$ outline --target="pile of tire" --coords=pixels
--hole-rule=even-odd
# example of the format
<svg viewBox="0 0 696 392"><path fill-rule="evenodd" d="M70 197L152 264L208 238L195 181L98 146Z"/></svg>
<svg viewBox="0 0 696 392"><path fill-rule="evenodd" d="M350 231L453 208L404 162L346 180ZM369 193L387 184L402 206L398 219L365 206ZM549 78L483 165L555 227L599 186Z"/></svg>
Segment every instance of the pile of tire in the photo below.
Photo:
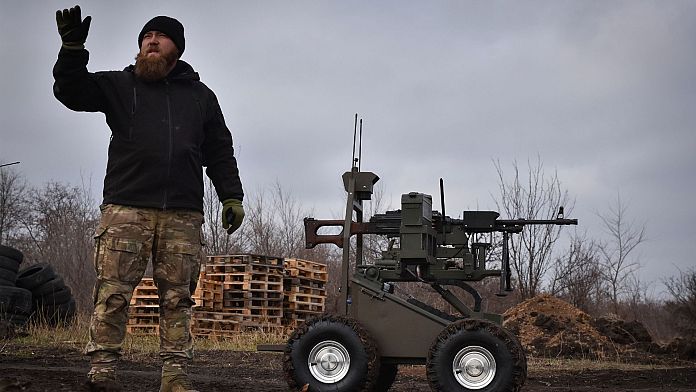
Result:
<svg viewBox="0 0 696 392"><path fill-rule="evenodd" d="M16 282L16 286L30 291L32 295L32 319L39 323L51 325L56 325L60 323L70 323L75 316L76 306L71 290L64 282L62 277L58 276L49 263L38 263L19 270Z"/></svg>
<svg viewBox="0 0 696 392"><path fill-rule="evenodd" d="M19 269L24 257L22 253L16 249L6 246L0 245L0 320L10 324L15 327L24 326L30 318L36 322L54 326L60 323L70 323L75 316L76 305L70 289L48 263L39 263Z"/></svg>
<svg viewBox="0 0 696 392"><path fill-rule="evenodd" d="M33 310L32 295L31 291L20 287L16 287L16 282L20 265L23 260L23 254L19 251L10 247L0 245L0 321L15 327L20 327L25 325Z"/></svg>

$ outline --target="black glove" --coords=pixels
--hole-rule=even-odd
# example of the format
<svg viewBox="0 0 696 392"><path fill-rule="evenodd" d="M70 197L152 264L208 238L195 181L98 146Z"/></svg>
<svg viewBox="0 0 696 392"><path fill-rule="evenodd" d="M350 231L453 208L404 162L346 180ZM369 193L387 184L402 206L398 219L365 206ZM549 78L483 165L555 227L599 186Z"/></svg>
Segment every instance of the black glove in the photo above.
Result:
<svg viewBox="0 0 696 392"><path fill-rule="evenodd" d="M81 17L81 11L78 4L74 8L61 10L56 11L56 19L58 30L62 40L64 49L84 49L84 44L86 41L91 20L91 16L87 16L83 21Z"/></svg>

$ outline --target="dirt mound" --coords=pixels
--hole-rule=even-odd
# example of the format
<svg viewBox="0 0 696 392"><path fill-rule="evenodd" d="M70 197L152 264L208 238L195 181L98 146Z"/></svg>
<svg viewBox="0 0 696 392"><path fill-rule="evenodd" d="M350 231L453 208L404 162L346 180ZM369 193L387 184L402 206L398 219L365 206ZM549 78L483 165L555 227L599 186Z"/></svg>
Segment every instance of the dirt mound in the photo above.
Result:
<svg viewBox="0 0 696 392"><path fill-rule="evenodd" d="M608 317L596 319L566 302L547 294L543 294L524 302L506 312L504 326L516 334L529 354L547 357L588 358L604 359L623 355L634 356L637 350L646 351L655 346L650 335L643 325L636 321L628 322L615 318Z"/></svg>
<svg viewBox="0 0 696 392"><path fill-rule="evenodd" d="M664 348L665 353L673 355L684 360L696 360L696 337L685 338L676 338L667 344Z"/></svg>
<svg viewBox="0 0 696 392"><path fill-rule="evenodd" d="M593 324L593 319L589 315L567 303L550 295L544 294L528 300L509 310L504 315L505 319L504 326L516 334L527 351L531 355L548 357L548 356L604 358L610 343L608 339L597 331Z"/></svg>
<svg viewBox="0 0 696 392"><path fill-rule="evenodd" d="M615 317L602 317L594 320L593 325L599 332L608 338L613 342L617 344L643 344L643 345L652 343L653 340L646 328L639 322L634 320L634 321L627 322Z"/></svg>

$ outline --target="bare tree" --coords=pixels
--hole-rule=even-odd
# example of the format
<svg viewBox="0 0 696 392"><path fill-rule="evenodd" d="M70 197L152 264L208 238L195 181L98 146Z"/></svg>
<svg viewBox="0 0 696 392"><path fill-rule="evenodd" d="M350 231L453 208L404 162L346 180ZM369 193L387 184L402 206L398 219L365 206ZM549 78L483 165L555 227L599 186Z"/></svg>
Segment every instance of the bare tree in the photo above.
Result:
<svg viewBox="0 0 696 392"><path fill-rule="evenodd" d="M670 311L671 318L677 329L683 336L691 338L696 338L696 269L693 268L685 272L680 272L680 276L667 279L664 283L671 297L667 302L667 307Z"/></svg>
<svg viewBox="0 0 696 392"><path fill-rule="evenodd" d="M556 258L554 265L549 289L552 294L563 298L576 307L588 312L595 299L596 295L601 289L601 272L599 252L599 248L596 242L587 238L586 232L581 234L576 231L570 241L570 246L564 254Z"/></svg>
<svg viewBox="0 0 696 392"><path fill-rule="evenodd" d="M93 238L99 215L88 186L75 187L55 182L49 182L41 189L33 190L31 196L32 211L25 223L26 232L32 246L24 251L30 264L42 261L50 263L71 289L78 306L85 309L91 305L91 291L95 277L95 273L92 260L93 256Z"/></svg>
<svg viewBox="0 0 696 392"><path fill-rule="evenodd" d="M568 213L572 210L567 190L563 189L556 172L549 175L545 173L541 159L537 158L536 164L528 161L527 178L521 178L519 166L515 160L512 165L513 173L511 180L507 180L503 170L499 162L494 162L498 174L500 198L495 200L497 206L501 213L510 218L541 219L554 219L560 206L565 206ZM549 268L554 245L559 238L561 230L560 226L550 225L534 225L526 227L520 234L512 236L510 247L510 258L516 279L518 283L522 299L530 298L538 294L541 288L542 280Z"/></svg>
<svg viewBox="0 0 696 392"><path fill-rule="evenodd" d="M222 206L215 191L211 181L208 179L205 184L204 203L204 225L202 229L203 235L203 241L206 245L205 248L208 254L215 255L242 253L245 247L243 241L242 228L230 236L222 226Z"/></svg>
<svg viewBox="0 0 696 392"><path fill-rule="evenodd" d="M10 167L4 167L0 169L0 243L7 243L11 242L12 237L17 235L22 226L21 222L27 211L27 186L25 178L15 171Z"/></svg>
<svg viewBox="0 0 696 392"><path fill-rule="evenodd" d="M626 291L632 276L640 266L632 255L637 246L646 240L644 225L638 225L633 221L627 221L627 214L628 208L622 201L618 194L615 204L610 205L607 213L598 214L609 237L607 241L599 246L602 259L602 268L604 280L608 285L614 313L618 312L619 299Z"/></svg>

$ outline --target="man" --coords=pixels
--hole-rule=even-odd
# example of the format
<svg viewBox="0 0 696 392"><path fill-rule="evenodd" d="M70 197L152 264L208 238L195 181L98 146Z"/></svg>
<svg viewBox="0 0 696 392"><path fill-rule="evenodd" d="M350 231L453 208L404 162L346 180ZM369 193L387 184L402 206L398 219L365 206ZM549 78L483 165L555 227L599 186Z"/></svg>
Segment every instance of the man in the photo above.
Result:
<svg viewBox="0 0 696 392"><path fill-rule="evenodd" d="M116 380L115 367L124 337L128 306L135 286L140 282L150 258L160 298L160 356L163 361L161 391L193 391L185 369L192 356L192 341L190 333L191 293L195 287L201 260L201 226L203 222L203 166L223 205L223 227L231 233L241 226L244 215L242 204L243 193L231 136L214 93L203 84L191 66L180 59L185 49L184 27L175 19L161 15L147 22L138 36L139 51L135 64L123 70L91 73L87 71L88 53L84 48L91 20L90 15L82 20L80 7L57 11L56 18L62 44L54 70L54 94L67 108L77 111L103 112L112 134L109 149L100 222L96 232L95 262L97 277L94 293L94 307L86 352L92 359L87 385L94 391L118 391L120 387Z"/></svg>

